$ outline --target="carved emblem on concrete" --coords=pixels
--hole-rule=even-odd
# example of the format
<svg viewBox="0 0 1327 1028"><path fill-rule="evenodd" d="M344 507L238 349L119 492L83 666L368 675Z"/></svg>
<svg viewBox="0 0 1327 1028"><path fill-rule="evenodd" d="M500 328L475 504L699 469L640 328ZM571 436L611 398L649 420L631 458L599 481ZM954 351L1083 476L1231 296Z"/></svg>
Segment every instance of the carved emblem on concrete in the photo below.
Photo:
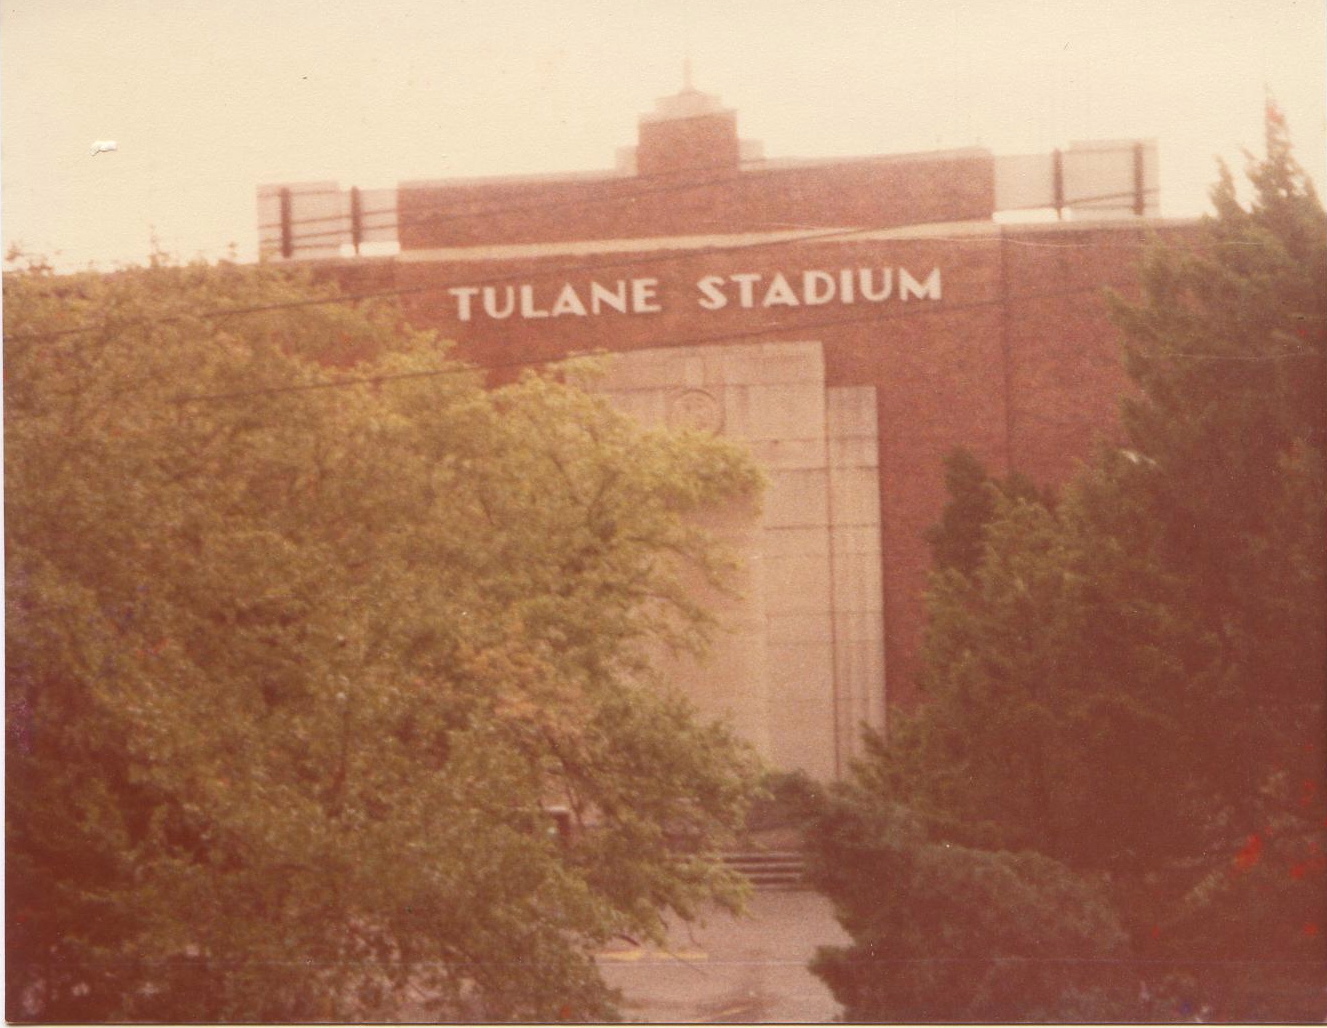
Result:
<svg viewBox="0 0 1327 1028"><path fill-rule="evenodd" d="M718 399L707 391L700 389L686 389L672 395L668 402L667 424L672 428L683 428L709 432L717 434L723 430L723 408Z"/></svg>

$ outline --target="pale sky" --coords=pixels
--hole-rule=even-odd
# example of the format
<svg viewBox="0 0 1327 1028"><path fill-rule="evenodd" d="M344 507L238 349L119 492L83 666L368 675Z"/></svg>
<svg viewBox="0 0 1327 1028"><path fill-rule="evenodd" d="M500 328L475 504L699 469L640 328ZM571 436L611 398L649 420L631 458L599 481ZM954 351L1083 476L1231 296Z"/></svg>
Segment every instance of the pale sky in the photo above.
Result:
<svg viewBox="0 0 1327 1028"><path fill-rule="evenodd" d="M610 169L617 148L635 143L637 117L681 85L683 59L691 58L696 86L737 110L740 136L761 141L768 158L856 156L981 145L1000 153L1046 152L1079 139L1157 138L1160 146L1162 214L1185 217L1205 211L1217 154L1242 169L1241 148L1260 150L1265 86L1285 111L1302 162L1321 190L1327 167L1327 34L1321 0L421 0L0 0L2 237L69 267L145 261L153 238L180 258L224 256L232 242L241 260L256 254L256 186L261 183L337 179L343 187L390 188L402 180ZM93 140L116 140L119 151L91 156Z"/></svg>

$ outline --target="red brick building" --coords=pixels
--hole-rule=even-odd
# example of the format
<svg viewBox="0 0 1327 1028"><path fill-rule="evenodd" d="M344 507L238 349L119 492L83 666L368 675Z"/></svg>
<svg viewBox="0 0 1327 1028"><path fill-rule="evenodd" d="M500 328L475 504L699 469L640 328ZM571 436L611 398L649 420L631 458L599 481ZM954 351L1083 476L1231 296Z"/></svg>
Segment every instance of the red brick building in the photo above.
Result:
<svg viewBox="0 0 1327 1028"><path fill-rule="evenodd" d="M641 120L638 146L620 154L617 171L573 176L402 184L390 200L321 186L260 190L265 249L288 256L333 256L347 244L395 237L400 254L359 270L402 289L411 318L456 341L458 355L505 375L573 353L603 350L621 355L604 389L643 418L698 425L745 440L771 473L770 494L758 523L725 528L748 557L747 600L732 610L733 631L710 666L678 675L704 709L728 712L774 763L835 776L858 749L858 723L882 726L886 704L911 702L930 555L922 537L944 503L942 458L955 446L972 448L995 470L1017 469L1040 481L1060 482L1098 438L1112 436L1124 380L1102 288L1129 290L1142 245L1156 229L1156 150L1151 143L1076 144L1062 153L1001 158L979 149L827 161L768 161L738 138L735 115L704 94L684 89ZM1056 207L1063 218L1037 223L1002 223L998 211Z"/></svg>

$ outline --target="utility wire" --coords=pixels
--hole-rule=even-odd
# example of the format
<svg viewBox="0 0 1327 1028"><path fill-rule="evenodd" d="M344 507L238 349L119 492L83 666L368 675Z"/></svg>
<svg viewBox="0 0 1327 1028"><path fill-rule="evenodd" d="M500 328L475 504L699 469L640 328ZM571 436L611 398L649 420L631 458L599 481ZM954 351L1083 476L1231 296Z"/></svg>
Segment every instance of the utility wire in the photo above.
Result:
<svg viewBox="0 0 1327 1028"><path fill-rule="evenodd" d="M546 210L634 200L638 197L681 190L695 189L736 181L731 172L717 177L678 182L652 189L624 190L605 196L586 197L550 202L545 201L497 206L462 212L455 210L455 201L417 207L412 213L449 212L433 221L490 216L533 210ZM533 178L525 182L497 177L481 180L483 187L562 185L566 184L600 186L606 184L664 180L712 168L713 164L696 164L674 171L646 175L618 176L606 171L601 177L588 178L552 176L543 180ZM742 159L738 165L751 165L761 174L797 174L829 166L878 164L886 165L904 158L929 159L931 153L868 156L839 160L808 160L786 164L764 159ZM320 238L343 239L350 233L351 213L345 212L290 220L291 227L300 225L345 222L347 227L299 235L295 241L295 250L308 249L299 243ZM1076 198L1065 198L1064 207L1116 199L1133 199L1138 195L1136 189L1123 192ZM362 220L397 211L400 204L391 207L363 209L359 213ZM303 193L292 192L290 196L344 196L350 191L337 189ZM1051 209L1054 204L1036 204L1006 209L1010 211ZM268 222L257 225L259 232L282 229L282 224ZM398 223L365 226L370 231L400 228ZM398 186L360 191L365 192L401 191ZM966 151L936 151L933 158L940 159L949 154ZM1159 193L1159 187L1147 187L1141 192L1149 196ZM448 188L447 180L438 180L442 188Z"/></svg>
<svg viewBox="0 0 1327 1028"><path fill-rule="evenodd" d="M699 254L723 253L810 241L839 239L881 230L875 228L846 230L836 229L775 240L758 240L750 243L682 250L663 256L654 255L632 259L620 259L560 266L542 273L535 271L494 276L484 279L471 279L337 296L304 299L249 306L190 312L153 319L144 319L134 324L158 324L196 318L205 319L289 309L407 296L465 286L488 286L558 277L573 273L627 267L638 267L673 262ZM13 333L8 338L17 340L61 337L98 331L103 325L89 324L45 333Z"/></svg>
<svg viewBox="0 0 1327 1028"><path fill-rule="evenodd" d="M560 277L570 274L614 268L645 267L704 256L815 242L835 241L892 229L873 227L851 229L835 229L729 245L681 249L667 254L565 265L543 271L532 269L526 272L352 294L184 313L152 319L143 319L135 324L171 323L192 318L204 319L407 296L466 286L488 286ZM1044 248L1080 248L1082 243L1047 243L1010 239L1005 226L992 223L997 232L982 236L929 236L913 241L987 245L1006 243ZM102 324L87 324L53 331L8 334L11 340L48 339L100 331ZM1145 241L1112 245L1134 248L1145 246ZM1128 225L1136 231L1147 227Z"/></svg>
<svg viewBox="0 0 1327 1028"><path fill-rule="evenodd" d="M1129 284L1124 282L1109 282L1011 297L947 304L941 307L915 307L907 309L878 310L866 315L801 322L679 339L668 338L646 343L638 349L658 349L717 344L778 334L886 322L910 317L943 316L953 312L992 307L1007 303L1026 303L1092 293ZM344 377L303 383L271 386L209 394L185 394L173 398L170 402L181 405L228 401L369 385L375 385L461 374L481 374L494 371L549 365L613 354L589 351L555 356L478 364L454 362L445 367L376 375ZM1270 360L1321 356L1313 353L1290 353L1242 356L1175 352L1164 356L1196 360L1260 362Z"/></svg>
<svg viewBox="0 0 1327 1028"><path fill-rule="evenodd" d="M611 354L582 352L557 356L478 364L453 364L446 367L380 375L350 377L290 385L265 387L221 393L177 396L172 402L183 404L221 401L365 385L378 385L391 382L458 374L469 374L553 364ZM709 345L777 334L889 321L907 317L944 315L953 312L994 306L1007 302L1004 298L936 306L880 311L869 314L780 325L680 339L672 338L649 342L633 349L657 349ZM1017 301L1033 301L1098 291L1110 285L1095 284L1089 287L1078 287L1018 297Z"/></svg>
<svg viewBox="0 0 1327 1028"><path fill-rule="evenodd" d="M208 394L177 395L171 402L182 405L217 402L363 386L372 386L462 374L481 374L494 371L543 366L613 355L609 353L590 351L563 355L479 364L452 362L446 367L377 375L346 377L291 385L275 386ZM879 311L866 315L820 320L678 339L668 338L644 344L640 349L671 349L731 342L778 334L886 322L909 317L942 316L951 312L991 307L1007 302L1004 298L947 305L939 308L925 307ZM1296 357L1311 357L1319 355L1290 353L1244 356L1177 352L1166 356L1197 360L1227 360L1257 362ZM1092 286L1042 292L1014 298L1014 302L1029 302L1097 292L1126 283L1099 283Z"/></svg>
<svg viewBox="0 0 1327 1028"><path fill-rule="evenodd" d="M480 374L493 371L540 366L611 355L610 353L590 351L554 356L478 364L452 362L446 367L368 376L352 376L302 383L263 387L208 394L185 394L173 398L171 403L184 404L226 401L367 385L379 385L393 382L460 374ZM941 316L951 312L990 307L1007 302L1005 297L988 300L951 304L936 308L930 307L877 311L870 314L795 323L680 339L672 338L644 344L641 349L673 348L721 343L791 332L800 332L851 325L875 323L916 316ZM1045 292L1014 298L1017 302L1041 300L1086 293L1096 293L1112 284L1099 284Z"/></svg>
<svg viewBox="0 0 1327 1028"><path fill-rule="evenodd" d="M586 175L498 176L469 179L424 181L414 188L421 190L432 188L535 188L570 186L595 188L605 185L646 183L656 181L673 182L655 189L624 190L616 195L574 199L551 204L544 202L501 206L454 213L449 217L472 217L562 206L626 200L657 193L698 188L742 180L729 170L710 178L682 180L678 177L713 170L713 162L697 163L676 169L648 174L590 173ZM871 155L840 159L790 159L742 158L737 163L761 174L799 174L831 167L900 164L903 159L937 161L976 150L960 149L897 155ZM1138 195L1137 188L1121 192L1091 197L1065 197L1062 206L1098 202L1109 199L1135 199ZM352 215L347 212L290 220L288 226L348 221ZM291 191L290 196L348 196L351 191L338 189L301 193ZM417 207L413 213L454 209L455 202L444 202ZM396 211L397 207L360 210L362 218ZM258 230L283 229L283 222L259 223ZM1055 207L1052 203L1025 206L1009 210L1028 210ZM1160 189L1154 186L1141 189L1144 195L1155 195ZM363 192L401 191L401 185ZM312 238L332 233L313 233L300 238ZM1115 152L1130 152L1132 145Z"/></svg>
<svg viewBox="0 0 1327 1028"><path fill-rule="evenodd" d="M633 202L641 197L697 189L735 181L732 175L710 179L678 183L653 189L625 191L612 195L595 195L552 201L546 200L461 211L456 210L456 202L433 204L410 209L410 217L435 211L448 212L428 218L431 226L470 218L493 217L510 214L586 207L601 204ZM351 231L352 215L345 213L314 218L291 220L291 226L331 221L344 223L344 227L296 235L293 240L293 248L298 251L306 241L322 239L345 239ZM1133 200L1138 194L1133 190L1065 200L1064 207L1099 203L1111 200ZM397 206L361 212L360 217L365 218L399 211L399 200ZM367 231L401 228L399 222L369 226ZM1050 209L1053 205L1045 204L1007 209L1011 211ZM259 224L259 233L271 229L281 230L282 224ZM1156 186L1142 190L1146 196L1160 192ZM1131 209L1132 205L1121 205L1104 210Z"/></svg>
<svg viewBox="0 0 1327 1028"><path fill-rule="evenodd" d="M551 203L547 201L502 205L454 214L454 217L472 217L633 199L637 197L743 181L730 170L712 177L682 180L679 176L714 170L713 162L694 164L670 171L649 174L621 175L608 172L590 178L571 175L542 177L500 176L477 180L439 180L421 183L411 189L424 190L431 189L584 187L596 188L604 185L667 182L671 184L645 189L625 189L615 195L589 197ZM752 169L763 174L796 174L832 166L899 163L897 155L882 155L787 164L761 159L742 159L738 165L763 165ZM329 222L349 221L349 212L290 220L291 226ZM302 196L346 196L350 190L338 190L301 193L291 191L292 200ZM423 205L411 213L454 209L455 201ZM360 214L365 217L396 211L397 206L387 208L365 209ZM259 230L282 229L282 222L259 223ZM936 160L952 151L938 151ZM313 238L320 234L315 233L300 238ZM1132 197L1135 192L1130 191L1122 196ZM378 192L386 190L361 190L361 192ZM402 188L398 185L394 190L399 194Z"/></svg>

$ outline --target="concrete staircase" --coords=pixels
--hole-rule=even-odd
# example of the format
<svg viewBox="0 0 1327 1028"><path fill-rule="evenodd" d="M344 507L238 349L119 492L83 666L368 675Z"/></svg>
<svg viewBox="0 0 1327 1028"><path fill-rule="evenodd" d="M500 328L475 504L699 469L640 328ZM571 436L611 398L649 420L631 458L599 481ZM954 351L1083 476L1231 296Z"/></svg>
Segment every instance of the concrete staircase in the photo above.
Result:
<svg viewBox="0 0 1327 1028"><path fill-rule="evenodd" d="M721 858L728 868L746 877L757 890L787 890L808 888L805 878L805 861L801 852L788 850L777 851L750 850L724 853Z"/></svg>

